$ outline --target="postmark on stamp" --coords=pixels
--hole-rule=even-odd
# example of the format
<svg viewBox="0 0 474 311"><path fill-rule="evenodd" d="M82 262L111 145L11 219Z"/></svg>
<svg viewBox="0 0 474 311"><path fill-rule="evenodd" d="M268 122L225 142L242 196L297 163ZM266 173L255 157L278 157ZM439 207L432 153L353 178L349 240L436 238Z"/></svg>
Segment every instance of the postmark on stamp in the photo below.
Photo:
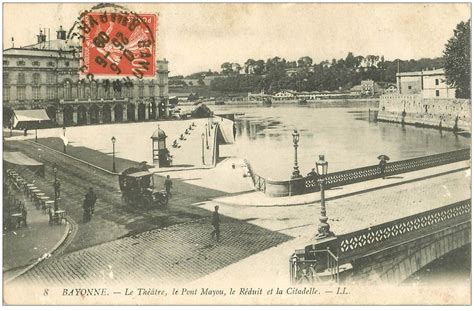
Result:
<svg viewBox="0 0 474 311"><path fill-rule="evenodd" d="M145 14L129 12L95 12L89 11L82 15L79 28L82 36L82 74L86 75L103 76L115 76L130 77L134 76L139 79L149 77L154 77L155 73L156 49L155 35L157 24L157 14Z"/></svg>

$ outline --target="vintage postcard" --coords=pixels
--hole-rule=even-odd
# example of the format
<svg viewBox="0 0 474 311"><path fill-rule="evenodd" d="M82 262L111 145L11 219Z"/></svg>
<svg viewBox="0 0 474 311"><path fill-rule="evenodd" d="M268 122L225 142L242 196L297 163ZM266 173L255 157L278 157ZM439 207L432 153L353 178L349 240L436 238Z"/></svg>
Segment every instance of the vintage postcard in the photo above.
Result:
<svg viewBox="0 0 474 311"><path fill-rule="evenodd" d="M471 3L29 3L3 3L3 241L3 305L471 305Z"/></svg>

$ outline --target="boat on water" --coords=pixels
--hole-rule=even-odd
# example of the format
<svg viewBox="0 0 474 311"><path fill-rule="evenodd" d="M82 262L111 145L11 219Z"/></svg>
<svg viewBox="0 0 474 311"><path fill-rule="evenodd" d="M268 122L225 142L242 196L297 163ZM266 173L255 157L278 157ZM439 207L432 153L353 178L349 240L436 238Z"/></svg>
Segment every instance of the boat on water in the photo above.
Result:
<svg viewBox="0 0 474 311"><path fill-rule="evenodd" d="M265 107L272 107L272 100L269 98L264 98L262 102L264 108Z"/></svg>
<svg viewBox="0 0 474 311"><path fill-rule="evenodd" d="M301 106L307 106L308 104L307 100L305 99L299 99L298 101L298 105Z"/></svg>

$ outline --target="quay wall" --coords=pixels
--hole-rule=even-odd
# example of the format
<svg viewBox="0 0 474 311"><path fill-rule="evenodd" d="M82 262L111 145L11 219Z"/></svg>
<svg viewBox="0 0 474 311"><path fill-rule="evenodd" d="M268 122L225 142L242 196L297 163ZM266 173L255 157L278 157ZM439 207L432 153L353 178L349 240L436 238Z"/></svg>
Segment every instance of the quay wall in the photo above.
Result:
<svg viewBox="0 0 474 311"><path fill-rule="evenodd" d="M471 101L467 99L437 98L425 98L420 94L409 94L405 95L399 94L391 94L389 95L384 95L380 97L379 110L377 120L383 121L438 128L470 132L471 124Z"/></svg>

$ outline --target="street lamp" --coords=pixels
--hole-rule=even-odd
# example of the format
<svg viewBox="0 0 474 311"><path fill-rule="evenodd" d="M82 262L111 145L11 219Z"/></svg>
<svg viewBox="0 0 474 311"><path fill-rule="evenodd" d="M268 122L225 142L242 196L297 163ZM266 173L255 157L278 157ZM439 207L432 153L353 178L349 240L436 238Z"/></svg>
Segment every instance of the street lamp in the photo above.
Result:
<svg viewBox="0 0 474 311"><path fill-rule="evenodd" d="M115 148L116 138L113 136L111 139L111 141L113 145L113 161L112 170L115 174L116 170L115 155Z"/></svg>
<svg viewBox="0 0 474 311"><path fill-rule="evenodd" d="M294 168L292 176L293 179L297 178L301 178L300 172L298 167L297 152L298 144L300 135L296 129L295 129L293 133L292 132L293 139L293 143L295 151L294 156Z"/></svg>
<svg viewBox="0 0 474 311"><path fill-rule="evenodd" d="M204 135L206 134L202 133L201 135L202 139L202 161L203 165L205 165L204 152Z"/></svg>
<svg viewBox="0 0 474 311"><path fill-rule="evenodd" d="M206 149L209 149L208 136L208 124L205 124L206 140Z"/></svg>
<svg viewBox="0 0 474 311"><path fill-rule="evenodd" d="M66 153L66 140L65 142L66 136L66 128L67 127L63 126L63 140L64 138L63 143L63 153Z"/></svg>
<svg viewBox="0 0 474 311"><path fill-rule="evenodd" d="M53 168L54 178L54 182L53 186L54 190L54 209L55 211L58 210L58 205L57 198L58 200L57 183L57 170L58 172L57 164L55 163L53 163L52 168Z"/></svg>
<svg viewBox="0 0 474 311"><path fill-rule="evenodd" d="M330 226L327 222L328 218L326 215L325 197L324 188L325 179L327 175L328 169L328 163L325 159L324 155L319 155L319 159L316 163L317 175L318 173L320 186L321 200L320 221L318 230L318 234L316 236L317 239L321 239L329 237L334 234L330 231Z"/></svg>

